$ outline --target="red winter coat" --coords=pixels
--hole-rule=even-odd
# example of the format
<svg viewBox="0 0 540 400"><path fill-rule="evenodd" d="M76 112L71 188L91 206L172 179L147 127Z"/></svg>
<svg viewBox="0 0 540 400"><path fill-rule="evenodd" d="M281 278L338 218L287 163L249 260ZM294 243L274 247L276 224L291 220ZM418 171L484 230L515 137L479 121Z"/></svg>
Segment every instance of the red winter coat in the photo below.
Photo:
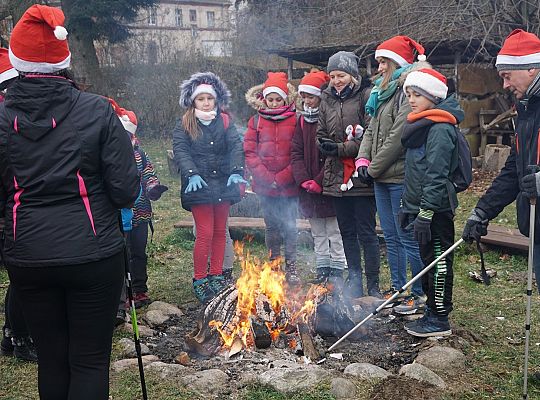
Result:
<svg viewBox="0 0 540 400"><path fill-rule="evenodd" d="M298 189L293 176L291 162L291 154L292 140L296 124L296 119L294 115L286 119L277 121L269 120L258 115L250 118L244 140L244 146L246 165L253 178L252 185L253 189L257 194L274 197L292 197L298 195ZM274 181L276 185L272 187Z"/></svg>
<svg viewBox="0 0 540 400"><path fill-rule="evenodd" d="M317 123L307 123L301 115L295 131L293 140L292 155L292 163L293 173L296 182L299 186L304 182L310 180L315 180L322 188L325 159L320 153L316 143ZM332 198L328 196L324 196L320 194L309 193L300 187L299 200L300 208L304 217L309 218L322 218L333 217L336 215Z"/></svg>

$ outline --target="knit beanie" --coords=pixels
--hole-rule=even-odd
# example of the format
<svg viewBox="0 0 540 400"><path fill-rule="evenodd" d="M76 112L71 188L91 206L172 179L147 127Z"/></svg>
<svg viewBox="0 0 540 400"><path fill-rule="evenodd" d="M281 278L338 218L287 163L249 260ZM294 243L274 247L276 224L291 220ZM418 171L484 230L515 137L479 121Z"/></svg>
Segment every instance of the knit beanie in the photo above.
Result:
<svg viewBox="0 0 540 400"><path fill-rule="evenodd" d="M448 90L447 81L445 77L439 72L429 68L423 68L423 69L412 71L407 76L403 88L404 92L406 93L407 88L410 88L428 99L434 103L437 104L446 98Z"/></svg>
<svg viewBox="0 0 540 400"><path fill-rule="evenodd" d="M359 60L358 56L352 52L343 51L339 51L330 57L328 61L327 68L327 72L330 73L337 70L345 72L354 77L358 79L359 73L358 64Z"/></svg>
<svg viewBox="0 0 540 400"><path fill-rule="evenodd" d="M414 62L414 51L418 51L418 61L426 61L425 51L424 47L412 39L406 36L395 36L383 42L377 47L375 54L375 58L384 57L392 60L402 67L406 66Z"/></svg>
<svg viewBox="0 0 540 400"><path fill-rule="evenodd" d="M189 108L193 103L193 101L197 95L204 93L211 94L216 99L216 103L219 108L222 109L227 107L231 98L231 94L226 85L217 75L211 72L200 72L191 75L189 79L183 81L180 88L180 96L179 103L182 107Z"/></svg>
<svg viewBox="0 0 540 400"><path fill-rule="evenodd" d="M121 107L116 103L114 99L110 98L109 97L109 101L115 112L123 125L125 130L132 134L135 134L137 127L138 122L135 114L133 111L127 110Z"/></svg>
<svg viewBox="0 0 540 400"><path fill-rule="evenodd" d="M263 85L263 91L262 93L264 98L271 93L276 93L286 100L288 95L288 85L287 87L288 79L287 74L283 72L267 72L267 79Z"/></svg>
<svg viewBox="0 0 540 400"><path fill-rule="evenodd" d="M9 56L11 63L16 70L24 72L51 73L65 69L69 67L71 55L68 47L67 36L67 30L63 27L65 18L63 12L58 8L41 5L34 5L27 9L12 31L9 49Z"/></svg>
<svg viewBox="0 0 540 400"><path fill-rule="evenodd" d="M322 92L322 87L329 82L330 78L324 71L317 71L315 72L311 72L305 75L302 79L298 87L298 92L302 92L320 97Z"/></svg>
<svg viewBox="0 0 540 400"><path fill-rule="evenodd" d="M500 51L497 56L496 63L496 67L498 71L509 70L524 70L536 68L540 68L540 39L535 34L524 31L520 29L516 29L506 38Z"/></svg>
<svg viewBox="0 0 540 400"><path fill-rule="evenodd" d="M18 77L18 73L13 67L10 62L9 58L8 49L4 48L0 48L0 84L8 80Z"/></svg>

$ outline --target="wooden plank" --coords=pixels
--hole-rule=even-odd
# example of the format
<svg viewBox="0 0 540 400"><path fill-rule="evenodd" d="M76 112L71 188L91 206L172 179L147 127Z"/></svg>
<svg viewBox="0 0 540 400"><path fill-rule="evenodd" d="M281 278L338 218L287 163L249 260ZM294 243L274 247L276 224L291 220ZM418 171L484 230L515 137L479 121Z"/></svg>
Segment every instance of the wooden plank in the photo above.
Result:
<svg viewBox="0 0 540 400"><path fill-rule="evenodd" d="M518 229L516 229L494 224L490 224L488 227L488 234L481 239L481 242L492 246L510 248L522 251L528 251L528 238L521 234Z"/></svg>

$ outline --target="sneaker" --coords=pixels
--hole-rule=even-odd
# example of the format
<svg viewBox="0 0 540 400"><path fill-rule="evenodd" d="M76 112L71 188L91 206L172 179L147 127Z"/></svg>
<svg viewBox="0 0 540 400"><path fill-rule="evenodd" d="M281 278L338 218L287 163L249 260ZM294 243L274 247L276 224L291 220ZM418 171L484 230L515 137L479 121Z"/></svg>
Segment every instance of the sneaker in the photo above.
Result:
<svg viewBox="0 0 540 400"><path fill-rule="evenodd" d="M147 305L151 303L151 300L146 292L142 292L144 293L135 293L134 296L134 300L135 308L137 309Z"/></svg>
<svg viewBox="0 0 540 400"><path fill-rule="evenodd" d="M406 298L399 304L394 307L393 310L395 313L403 315L410 315L415 313L424 309L426 305L426 296L411 295Z"/></svg>
<svg viewBox="0 0 540 400"><path fill-rule="evenodd" d="M222 274L225 281L228 286L232 285L235 283L233 275L233 271L232 268L230 269L224 269Z"/></svg>
<svg viewBox="0 0 540 400"><path fill-rule="evenodd" d="M34 344L30 337L24 338L13 338L14 349L13 353L14 357L20 360L31 362L37 362L38 358Z"/></svg>
<svg viewBox="0 0 540 400"><path fill-rule="evenodd" d="M0 343L0 353L3 355L12 355L14 350L14 345L13 345L11 337L3 336L3 337Z"/></svg>
<svg viewBox="0 0 540 400"><path fill-rule="evenodd" d="M211 289L215 294L216 295L220 293L228 287L229 287L223 275L208 275L208 282Z"/></svg>
<svg viewBox="0 0 540 400"><path fill-rule="evenodd" d="M286 262L285 271L285 277L287 282L290 286L294 286L301 285L301 280L297 272L296 263L294 262Z"/></svg>
<svg viewBox="0 0 540 400"><path fill-rule="evenodd" d="M123 309L118 309L115 319L115 327L117 327L124 324L126 321L126 311Z"/></svg>
<svg viewBox="0 0 540 400"><path fill-rule="evenodd" d="M448 316L442 316L430 315L426 317L419 319L416 324L408 324L405 326L406 332L410 334L417 337L424 337L447 336L451 335L452 333L448 320Z"/></svg>
<svg viewBox="0 0 540 400"><path fill-rule="evenodd" d="M216 294L209 285L209 281L206 277L198 280L193 279L193 287L196 298L204 305L208 304L216 295Z"/></svg>

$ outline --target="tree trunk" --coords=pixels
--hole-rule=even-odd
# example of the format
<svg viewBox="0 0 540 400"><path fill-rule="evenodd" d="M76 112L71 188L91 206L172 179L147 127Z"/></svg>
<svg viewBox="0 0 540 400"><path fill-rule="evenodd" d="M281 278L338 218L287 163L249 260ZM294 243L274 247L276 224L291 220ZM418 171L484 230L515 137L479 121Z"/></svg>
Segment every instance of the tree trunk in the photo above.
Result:
<svg viewBox="0 0 540 400"><path fill-rule="evenodd" d="M13 20L13 24L15 25L29 7L40 2L37 0L9 0L9 4L11 13Z"/></svg>
<svg viewBox="0 0 540 400"><path fill-rule="evenodd" d="M68 28L68 37L70 48L72 55L71 67L74 73L76 81L84 85L88 85L88 90L95 93L106 95L104 91L106 87L103 81L103 76L99 66L93 39L89 33L90 32L78 31L72 28ZM62 8L66 17L66 25L69 25L69 19L70 13L73 8L73 0L62 0Z"/></svg>

